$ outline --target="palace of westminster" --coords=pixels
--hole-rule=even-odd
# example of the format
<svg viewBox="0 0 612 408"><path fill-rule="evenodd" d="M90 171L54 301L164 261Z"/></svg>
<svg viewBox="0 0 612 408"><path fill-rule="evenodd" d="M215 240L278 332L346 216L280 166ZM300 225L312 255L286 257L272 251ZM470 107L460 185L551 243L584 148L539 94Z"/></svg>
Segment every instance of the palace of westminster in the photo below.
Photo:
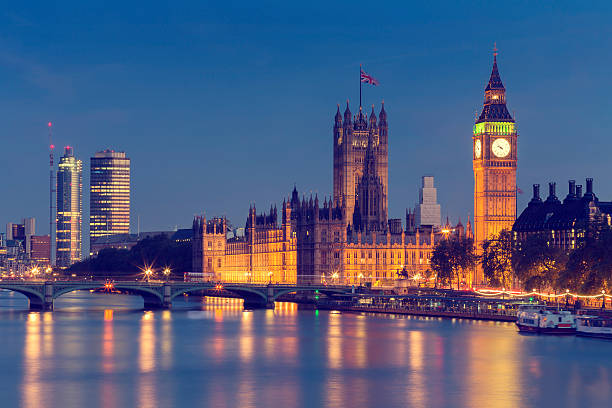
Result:
<svg viewBox="0 0 612 408"><path fill-rule="evenodd" d="M486 88L483 109L473 128L474 212L474 234L469 218L466 225L441 225L440 212L432 177L423 177L419 203L414 210L407 210L404 228L401 219L388 219L388 167L389 135L387 114L383 103L378 116L373 109L368 116L360 106L356 114L351 113L348 103L343 113L338 109L335 115L333 130L333 198L319 201L318 197L300 197L296 188L282 203L279 220L277 207L271 207L268 213L258 214L255 207L250 207L243 236L228 233L227 221L223 218L208 219L198 215L193 222L193 270L224 281L303 283L340 280L345 283L380 285L397 278L399 270L403 270L416 279L426 275L435 243L452 233L473 238L478 249L483 240L505 228L511 228L516 216L516 194L517 136L514 120L506 108L505 89L500 79L495 53L492 72ZM482 273L475 268L461 278L468 285L483 283Z"/></svg>

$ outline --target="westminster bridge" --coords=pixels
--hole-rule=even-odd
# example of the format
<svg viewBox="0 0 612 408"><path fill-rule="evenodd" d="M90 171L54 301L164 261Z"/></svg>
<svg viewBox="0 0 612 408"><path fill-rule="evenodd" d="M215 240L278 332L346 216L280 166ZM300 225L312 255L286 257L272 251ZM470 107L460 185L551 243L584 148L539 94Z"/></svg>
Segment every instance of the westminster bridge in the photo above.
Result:
<svg viewBox="0 0 612 408"><path fill-rule="evenodd" d="M53 281L31 280L0 280L0 289L17 292L26 296L29 300L30 309L45 310L53 310L53 304L54 300L67 293L80 290L100 290L111 293L118 291L143 297L145 309L171 308L173 299L184 294L196 292L205 292L207 296L215 296L222 297L235 296L244 299L244 307L249 309L262 308L274 308L275 302L279 297L292 293L319 293L327 295L340 294L349 294L355 292L355 286L339 285L311 284L302 285L298 284L261 284L206 282L160 281Z"/></svg>

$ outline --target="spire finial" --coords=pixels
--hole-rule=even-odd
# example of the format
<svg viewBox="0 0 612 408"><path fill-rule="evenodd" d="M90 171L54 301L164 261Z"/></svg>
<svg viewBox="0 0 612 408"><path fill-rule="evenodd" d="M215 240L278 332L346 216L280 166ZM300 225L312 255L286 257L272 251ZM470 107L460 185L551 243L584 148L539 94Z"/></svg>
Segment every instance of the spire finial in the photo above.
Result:
<svg viewBox="0 0 612 408"><path fill-rule="evenodd" d="M498 50L496 46L496 42L494 42L493 55L495 60L497 55L498 54Z"/></svg>

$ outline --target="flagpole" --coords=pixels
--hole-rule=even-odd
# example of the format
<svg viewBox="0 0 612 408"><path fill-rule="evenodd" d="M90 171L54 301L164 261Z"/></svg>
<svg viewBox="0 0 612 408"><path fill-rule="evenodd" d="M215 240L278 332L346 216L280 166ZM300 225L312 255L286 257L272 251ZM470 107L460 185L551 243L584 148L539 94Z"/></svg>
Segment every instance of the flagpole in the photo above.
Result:
<svg viewBox="0 0 612 408"><path fill-rule="evenodd" d="M362 65L360 64L359 82L360 86L359 88L360 92L360 109L362 105L362 83L361 79Z"/></svg>

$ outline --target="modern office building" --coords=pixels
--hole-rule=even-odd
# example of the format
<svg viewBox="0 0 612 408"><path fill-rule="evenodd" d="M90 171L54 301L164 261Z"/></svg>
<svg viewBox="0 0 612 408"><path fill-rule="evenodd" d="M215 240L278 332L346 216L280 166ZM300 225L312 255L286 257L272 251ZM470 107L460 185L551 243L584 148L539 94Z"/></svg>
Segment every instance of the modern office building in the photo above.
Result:
<svg viewBox="0 0 612 408"><path fill-rule="evenodd" d="M128 234L130 226L130 160L125 153L107 149L97 153L91 158L90 175L90 242L95 241L99 237L118 234Z"/></svg>
<svg viewBox="0 0 612 408"><path fill-rule="evenodd" d="M31 256L30 255L30 241L32 236L36 233L35 228L35 218L31 217L23 219L21 224L13 223L7 223L6 232L6 240L14 240L21 241L27 257Z"/></svg>
<svg viewBox="0 0 612 408"><path fill-rule="evenodd" d="M51 254L50 236L48 235L36 236L38 235L32 235L30 243L30 257L31 261L41 264L45 265L50 263L50 252Z"/></svg>
<svg viewBox="0 0 612 408"><path fill-rule="evenodd" d="M56 239L56 265L60 267L67 267L81 260L82 252L82 161L75 158L72 147L66 145L63 156L60 159L58 166L57 177L57 216Z"/></svg>

